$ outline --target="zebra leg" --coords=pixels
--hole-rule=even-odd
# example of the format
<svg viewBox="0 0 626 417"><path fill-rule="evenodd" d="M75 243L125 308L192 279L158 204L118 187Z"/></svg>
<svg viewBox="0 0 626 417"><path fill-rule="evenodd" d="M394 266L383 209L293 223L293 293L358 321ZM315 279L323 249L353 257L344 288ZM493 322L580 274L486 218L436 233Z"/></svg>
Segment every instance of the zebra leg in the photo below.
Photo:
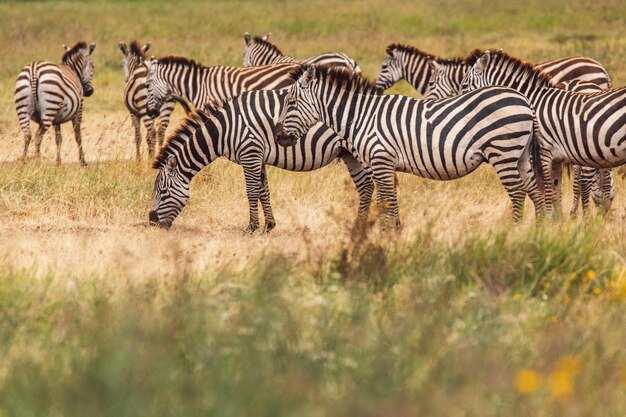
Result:
<svg viewBox="0 0 626 417"><path fill-rule="evenodd" d="M261 203L262 209L264 214L265 222L264 232L269 232L276 226L276 222L274 218L273 213L271 206L270 199L270 194L267 176L266 169L265 165L262 166L261 175L260 194L259 199Z"/></svg>
<svg viewBox="0 0 626 417"><path fill-rule="evenodd" d="M146 136L146 140L148 149L148 153L149 159L154 159L156 140L156 131L154 127L154 119L146 119L144 123L146 127L147 132Z"/></svg>
<svg viewBox="0 0 626 417"><path fill-rule="evenodd" d="M526 194L527 192L524 188L522 177L518 170L517 162L499 163L495 161L488 161L494 166L497 175L500 181L506 190L512 203L512 216L513 222L518 223L522 218ZM532 190L527 191L529 195L534 194Z"/></svg>
<svg viewBox="0 0 626 417"><path fill-rule="evenodd" d="M60 124L56 124L54 125L55 129L55 139L57 152L56 159L56 164L59 165L61 164L61 149L62 139L61 130L61 126Z"/></svg>
<svg viewBox="0 0 626 417"><path fill-rule="evenodd" d="M82 103L81 106L78 110L77 114L73 120L72 120L75 138L78 147L79 159L81 165L86 166L87 164L85 160L82 144L81 130L82 112Z"/></svg>
<svg viewBox="0 0 626 417"><path fill-rule="evenodd" d="M383 223L382 224L384 230L390 227L398 231L402 228L400 223L395 179L395 167L388 158L374 156L371 159L372 172L377 188L377 204L379 213L384 213Z"/></svg>
<svg viewBox="0 0 626 417"><path fill-rule="evenodd" d="M242 158L240 162L243 168L246 185L246 192L249 205L249 209L250 219L248 227L244 231L250 233L255 231L259 228L258 205L260 195L261 183L262 159L259 155L254 157Z"/></svg>
<svg viewBox="0 0 626 417"><path fill-rule="evenodd" d="M574 176L573 181L573 196L572 207L570 211L570 217L573 219L577 217L578 206L581 194L581 181L582 167L579 165L573 165Z"/></svg>
<svg viewBox="0 0 626 417"><path fill-rule="evenodd" d="M583 218L587 219L590 215L589 204L590 196L591 192L592 184L595 178L596 169L587 167L581 167L580 184L580 194L583 214Z"/></svg>
<svg viewBox="0 0 626 417"><path fill-rule="evenodd" d="M24 147L23 151L22 160L24 161L26 160L28 148L30 144L32 137L30 126L30 121L27 114L23 115L19 113L19 119L21 128L24 134Z"/></svg>
<svg viewBox="0 0 626 417"><path fill-rule="evenodd" d="M563 213L562 212L562 161L553 161L551 167L552 171L553 191L553 197L555 214L555 218L559 219L562 218Z"/></svg>
<svg viewBox="0 0 626 417"><path fill-rule="evenodd" d="M543 171L545 192L545 202L546 212L548 217L553 219L555 214L554 213L555 210L553 194L554 193L553 188L554 190L552 179L552 162L553 158L551 152L545 148L541 148L540 151L541 166Z"/></svg>
<svg viewBox="0 0 626 417"><path fill-rule="evenodd" d="M138 161L140 158L140 154L141 134L140 123L139 119L136 114L131 113L131 121L134 129L134 133L136 149L136 160Z"/></svg>
<svg viewBox="0 0 626 417"><path fill-rule="evenodd" d="M544 194L540 188L537 169L541 169L539 154L536 152L534 156L530 154L536 151L530 150L537 144L533 142L529 142L521 153L517 162L517 172L513 176L517 175L521 178L522 188L529 196L534 205L536 220L542 220L544 216L545 206L545 201ZM523 209L523 201L520 207L520 216ZM535 164L534 158L538 159Z"/></svg>
<svg viewBox="0 0 626 417"><path fill-rule="evenodd" d="M615 187L611 169L603 168L598 170L592 181L592 196L595 204L598 208L601 215L607 215L611 206L615 193Z"/></svg>
<svg viewBox="0 0 626 417"><path fill-rule="evenodd" d="M38 160L42 159L41 158L41 145L43 137L48 128L50 127L49 122L44 122L42 121L37 132L35 139L35 158Z"/></svg>
<svg viewBox="0 0 626 417"><path fill-rule="evenodd" d="M374 187L371 172L372 171L368 169L352 155L347 152L341 156L347 168L359 194L359 205L357 215L357 224L361 225L365 223L369 215Z"/></svg>

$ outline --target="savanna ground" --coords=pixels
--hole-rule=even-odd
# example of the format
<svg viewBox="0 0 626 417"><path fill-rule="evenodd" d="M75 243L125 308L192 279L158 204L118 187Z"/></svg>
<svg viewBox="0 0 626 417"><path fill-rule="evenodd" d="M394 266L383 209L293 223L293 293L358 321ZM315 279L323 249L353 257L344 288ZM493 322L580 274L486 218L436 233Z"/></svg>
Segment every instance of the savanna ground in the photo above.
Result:
<svg viewBox="0 0 626 417"><path fill-rule="evenodd" d="M617 87L626 84L626 20L621 0L500 2L486 1L374 1L366 3L323 1L302 2L21 2L0 4L0 234L0 416L140 416L175 415L256 416L625 416L626 404L626 181L617 178L617 194L610 216L536 227L530 201L522 225L512 226L508 199L489 166L457 182L434 182L400 174L399 198L404 231L398 236L383 235L374 226L367 240L350 233L358 198L341 163L313 173L292 173L270 168L269 177L277 228L269 234L242 235L248 216L241 167L219 160L192 181L192 198L169 232L146 227L154 174L145 158L136 164L130 120L122 102L123 78L118 41L152 41L151 55L180 54L211 64L242 65L243 31L261 35L271 30L273 40L285 53L300 56L341 49L356 59L367 76L376 77L387 43L404 42L443 56L463 55L475 47L502 47L509 52L535 61L585 53L606 65ZM64 125L63 166L55 167L52 132L44 138L43 162L18 162L23 142L12 103L14 80L23 65L38 58L59 62L64 44L96 41L94 95L85 101L83 136L89 167L79 168L72 130ZM570 181L565 179L564 207L571 202ZM390 91L414 94L404 82Z"/></svg>

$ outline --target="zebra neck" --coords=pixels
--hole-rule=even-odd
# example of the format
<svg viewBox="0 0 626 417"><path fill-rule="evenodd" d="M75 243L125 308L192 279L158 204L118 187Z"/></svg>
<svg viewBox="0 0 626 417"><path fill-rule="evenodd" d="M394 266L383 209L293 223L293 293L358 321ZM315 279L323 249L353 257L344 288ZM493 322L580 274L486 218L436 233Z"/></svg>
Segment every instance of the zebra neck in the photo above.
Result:
<svg viewBox="0 0 626 417"><path fill-rule="evenodd" d="M431 68L426 57L418 54L409 54L405 52L403 55L402 66L404 79L421 94L425 94L431 74Z"/></svg>
<svg viewBox="0 0 626 417"><path fill-rule="evenodd" d="M492 82L488 85L495 85L506 86L515 89L527 97L531 102L535 102L542 94L547 89L552 87L549 82L544 79L542 74L538 71L530 71L518 68L506 68L506 63L500 63L500 69L496 66L492 74Z"/></svg>

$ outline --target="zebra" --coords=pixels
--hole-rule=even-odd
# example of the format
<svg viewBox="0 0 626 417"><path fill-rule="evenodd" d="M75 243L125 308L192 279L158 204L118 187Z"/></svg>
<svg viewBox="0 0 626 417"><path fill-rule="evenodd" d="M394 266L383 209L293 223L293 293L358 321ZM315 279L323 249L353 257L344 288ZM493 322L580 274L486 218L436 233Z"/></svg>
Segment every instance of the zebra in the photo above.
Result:
<svg viewBox="0 0 626 417"><path fill-rule="evenodd" d="M330 52L316 55L306 59L300 59L284 55L275 45L269 42L269 37L271 36L271 32L261 37L251 37L249 33L245 31L244 36L244 56L243 63L244 67L249 67L289 62L290 63L303 63L317 65L333 65L344 66L349 69L356 72L361 72L360 68L355 61L345 54L337 52Z"/></svg>
<svg viewBox="0 0 626 417"><path fill-rule="evenodd" d="M544 171L547 208L548 213L560 215L561 161L567 161L576 165L598 168L610 168L626 163L626 88L613 89L594 93L580 93L557 88L553 80L534 65L509 55L503 51L487 50L478 58L476 52L469 56L466 63L473 66L467 73L462 84L463 92L488 85L501 85L511 87L521 92L528 98L536 112L538 127L535 137L541 149L541 163ZM610 195L610 181L602 181L602 195Z"/></svg>
<svg viewBox="0 0 626 417"><path fill-rule="evenodd" d="M22 159L26 160L28 149L31 139L30 120L34 121L40 125L35 137L35 155L38 160L41 155L41 144L43 136L50 126L54 124L55 132L55 139L57 150L56 163L61 164L61 157L60 153L62 140L61 131L61 124L71 120L78 148L80 162L83 167L86 163L82 146L81 127L83 104L83 96L88 97L92 95L94 91L92 80L94 68L92 57L95 46L95 42L89 45L81 41L70 48L63 45L65 51L60 65L44 61L36 61L24 67L17 77L15 89L15 104L20 125L24 135L24 147Z"/></svg>
<svg viewBox="0 0 626 417"><path fill-rule="evenodd" d="M566 90L583 93L592 93L604 91L605 87L611 85L609 76L600 64L592 65L591 59L580 57L573 57L548 62L549 66L544 63L535 66L548 75L554 74L551 79L557 86ZM594 202L603 201L599 206L604 213L608 212L614 196L614 185L611 170L604 168L596 176L596 168L574 166L573 198L570 216L575 219L578 210L579 200L582 201L583 216L587 217L589 213L588 201L591 190L599 190L599 181L612 186L603 188L605 194L599 199L594 199ZM460 86L463 78L472 66L462 63L441 63L431 60L431 73L428 88L425 94L425 99L438 99L456 95L460 93ZM480 55L480 51L475 50L472 55ZM583 73L583 68L589 70L588 74ZM574 76L579 76L582 78L569 79Z"/></svg>
<svg viewBox="0 0 626 417"><path fill-rule="evenodd" d="M293 83L290 73L301 65L296 63L287 63L245 68L221 66L214 66L206 67L195 61L181 56L167 56L161 58L151 57L150 61L143 62L148 71L146 79L146 84L148 92L148 115L155 117L159 115L160 109L166 101L173 99L180 100L187 99L197 108L207 111L211 111L220 106L224 102L248 90L269 90L286 88Z"/></svg>
<svg viewBox="0 0 626 417"><path fill-rule="evenodd" d="M390 44L386 50L387 55L381 66L379 74L376 79L376 86L384 90L403 79L413 86L424 98L433 99L447 98L460 93L461 82L470 67L462 57L444 58L422 51L414 46L397 44ZM547 61L536 64L540 69L551 76L555 83L577 80L588 82L598 85L603 90L611 88L611 80L605 68L597 61L587 57L579 56L570 57ZM433 79L433 74L439 72L437 80Z"/></svg>
<svg viewBox="0 0 626 417"><path fill-rule="evenodd" d="M145 54L149 49L151 44L147 43L142 46L136 41L132 40L129 48L124 41L119 43L119 48L124 55L122 63L126 85L124 91L125 104L130 113L135 135L136 155L136 159L140 160L141 132L140 125L142 121L146 129L146 141L148 148L148 154L151 159L154 155L156 142L160 146L162 146L166 130L169 124L170 116L173 111L176 103L172 100L164 102L160 110L159 125L158 132L155 132L154 124L155 120L147 114L147 91L145 82L147 70L143 63L145 59Z"/></svg>
<svg viewBox="0 0 626 417"><path fill-rule="evenodd" d="M400 228L394 177L395 171L408 172L428 179L449 180L468 175L485 161L493 165L512 202L514 222L520 221L526 192L531 197L538 215L543 211L543 199L530 165L530 139L533 133L533 112L526 98L512 89L495 87L438 101L426 101L398 95L382 95L382 91L359 76L338 68L305 66L292 74L296 80L285 99L286 104L278 120L277 142L284 146L293 145L313 123L321 121L351 143L364 163L370 166L378 190L377 201L380 210L386 214L382 225Z"/></svg>
<svg viewBox="0 0 626 417"><path fill-rule="evenodd" d="M168 228L186 204L189 197L189 181L203 168L219 157L225 157L243 167L250 212L250 220L246 231L253 232L259 227L258 204L260 200L265 219L264 231L269 231L276 225L270 203L270 196L265 165L270 165L292 171L312 171L325 166L338 158L344 161L359 194L359 206L357 219L360 223L368 216L373 190L371 170L362 164L349 144L321 123L312 127L299 145L288 149L278 146L274 137L275 121L281 112L286 91L260 91L245 92L211 114L197 110L188 115L175 132L169 136L156 158L153 167L159 170L155 181L152 206L149 215L150 222Z"/></svg>

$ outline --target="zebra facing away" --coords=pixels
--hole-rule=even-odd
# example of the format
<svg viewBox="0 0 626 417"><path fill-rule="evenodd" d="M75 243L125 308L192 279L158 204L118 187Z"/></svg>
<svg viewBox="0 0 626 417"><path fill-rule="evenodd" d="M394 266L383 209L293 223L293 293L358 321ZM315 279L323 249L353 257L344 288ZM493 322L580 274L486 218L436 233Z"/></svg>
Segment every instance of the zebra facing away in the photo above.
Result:
<svg viewBox="0 0 626 417"><path fill-rule="evenodd" d="M246 67L266 65L280 63L301 63L315 65L332 65L343 66L353 71L362 72L356 62L344 53L334 52L330 52L317 55L304 59L300 59L284 55L275 45L269 42L270 33L262 37L251 37L249 33L245 31L244 36L244 44L245 42L243 65Z"/></svg>
<svg viewBox="0 0 626 417"><path fill-rule="evenodd" d="M530 195L538 215L543 209L543 199L530 166L530 141L533 131L533 112L524 96L509 88L486 88L467 94L439 101L425 101L397 95L382 95L381 91L360 77L339 68L307 67L294 73L297 80L285 98L286 104L277 124L279 145L287 146L293 144L315 123L321 121L353 145L363 162L371 167L377 190L377 204L385 213L384 226L400 227L394 177L395 171L408 172L428 179L449 180L468 175L485 161L493 165L513 204L513 221L520 221L526 192Z"/></svg>
<svg viewBox="0 0 626 417"><path fill-rule="evenodd" d="M286 88L293 83L290 73L301 65L296 63L287 63L244 68L221 66L214 66L206 67L192 60L178 56L167 56L158 59L154 57L144 63L148 71L146 82L148 93L148 114L153 117L158 116L164 102L174 99L187 99L197 108L207 111L214 109L226 101L246 91L257 90L270 90Z"/></svg>
<svg viewBox="0 0 626 417"><path fill-rule="evenodd" d="M42 61L37 61L25 66L17 77L15 89L15 104L21 128L24 133L24 141L23 160L26 160L28 149L31 139L30 120L34 121L40 125L35 137L35 155L38 160L41 155L41 144L43 136L50 126L54 125L57 151L56 160L57 164L61 163L60 153L62 140L61 131L61 124L71 120L78 148L80 164L86 165L82 144L81 129L83 102L83 96L88 97L93 94L92 80L94 67L92 59L92 54L95 48L95 43L88 45L84 42L79 42L71 48L64 46L65 52L60 65Z"/></svg>
<svg viewBox="0 0 626 417"><path fill-rule="evenodd" d="M538 127L535 137L541 149L541 161L546 181L546 200L549 214L555 209L560 214L560 194L561 162L568 161L573 164L597 168L610 168L626 163L626 88L622 88L588 94L569 91L555 87L553 80L546 76L534 65L511 56L501 51L490 50L477 57L473 53L466 62L472 67L463 80L463 90L465 91L490 85L503 85L511 87L523 93L533 105L536 111ZM610 194L610 182L604 181L602 185L602 195Z"/></svg>
<svg viewBox="0 0 626 417"><path fill-rule="evenodd" d="M159 170L155 181L152 206L149 216L150 222L168 228L184 207L189 197L189 182L203 168L219 157L225 157L243 167L250 213L250 220L247 231L251 232L259 228L258 204L260 200L265 219L265 232L276 226L270 203L270 196L265 165L271 165L291 171L312 171L323 167L340 157L345 163L359 194L359 207L357 220L363 221L368 216L373 190L373 186L370 169L361 164L355 156L355 152L346 141L322 124L315 125L305 136L298 146L287 148L278 146L274 138L275 121L282 110L285 91L252 91L241 94L210 115L200 111L192 112L175 132L169 136L156 158L153 167Z"/></svg>
<svg viewBox="0 0 626 417"><path fill-rule="evenodd" d="M582 57L574 57L550 62L550 66L544 68L544 64L536 65L542 72L550 74L545 68L553 70L556 77L551 77L553 82L558 81L557 86L566 90L582 93L594 93L604 91L605 87L610 85L610 80L600 64L592 65L587 61L595 61ZM609 210L614 194L614 185L611 170L606 168L599 169L574 165L573 198L570 216L576 217L580 200L582 204L583 215L587 217L589 213L589 207L588 203L591 190L604 193L601 198L595 198L596 205L606 214ZM432 69L428 88L425 98L430 99L437 99L459 94L463 77L470 70L471 66L461 62L439 63L432 60L431 65ZM599 188L601 184L610 184L610 187ZM480 51L476 50L471 54L480 56ZM581 79L567 79L578 75ZM585 74L582 69L587 69L591 73ZM562 61L561 65L555 64ZM564 78L569 80L562 82ZM602 200L602 204L597 203Z"/></svg>
<svg viewBox="0 0 626 417"><path fill-rule="evenodd" d="M140 160L141 134L141 123L142 121L146 129L146 141L150 158L154 156L156 142L161 147L164 139L165 132L169 124L170 116L173 111L176 103L172 100L164 102L160 110L159 125L158 132L155 132L154 124L155 120L147 114L147 91L145 83L147 70L143 63L145 59L145 53L150 47L150 42L141 46L136 41L132 41L129 48L124 42L119 42L119 47L124 56L122 63L126 85L124 91L125 104L130 113L135 135L136 155L136 159Z"/></svg>

